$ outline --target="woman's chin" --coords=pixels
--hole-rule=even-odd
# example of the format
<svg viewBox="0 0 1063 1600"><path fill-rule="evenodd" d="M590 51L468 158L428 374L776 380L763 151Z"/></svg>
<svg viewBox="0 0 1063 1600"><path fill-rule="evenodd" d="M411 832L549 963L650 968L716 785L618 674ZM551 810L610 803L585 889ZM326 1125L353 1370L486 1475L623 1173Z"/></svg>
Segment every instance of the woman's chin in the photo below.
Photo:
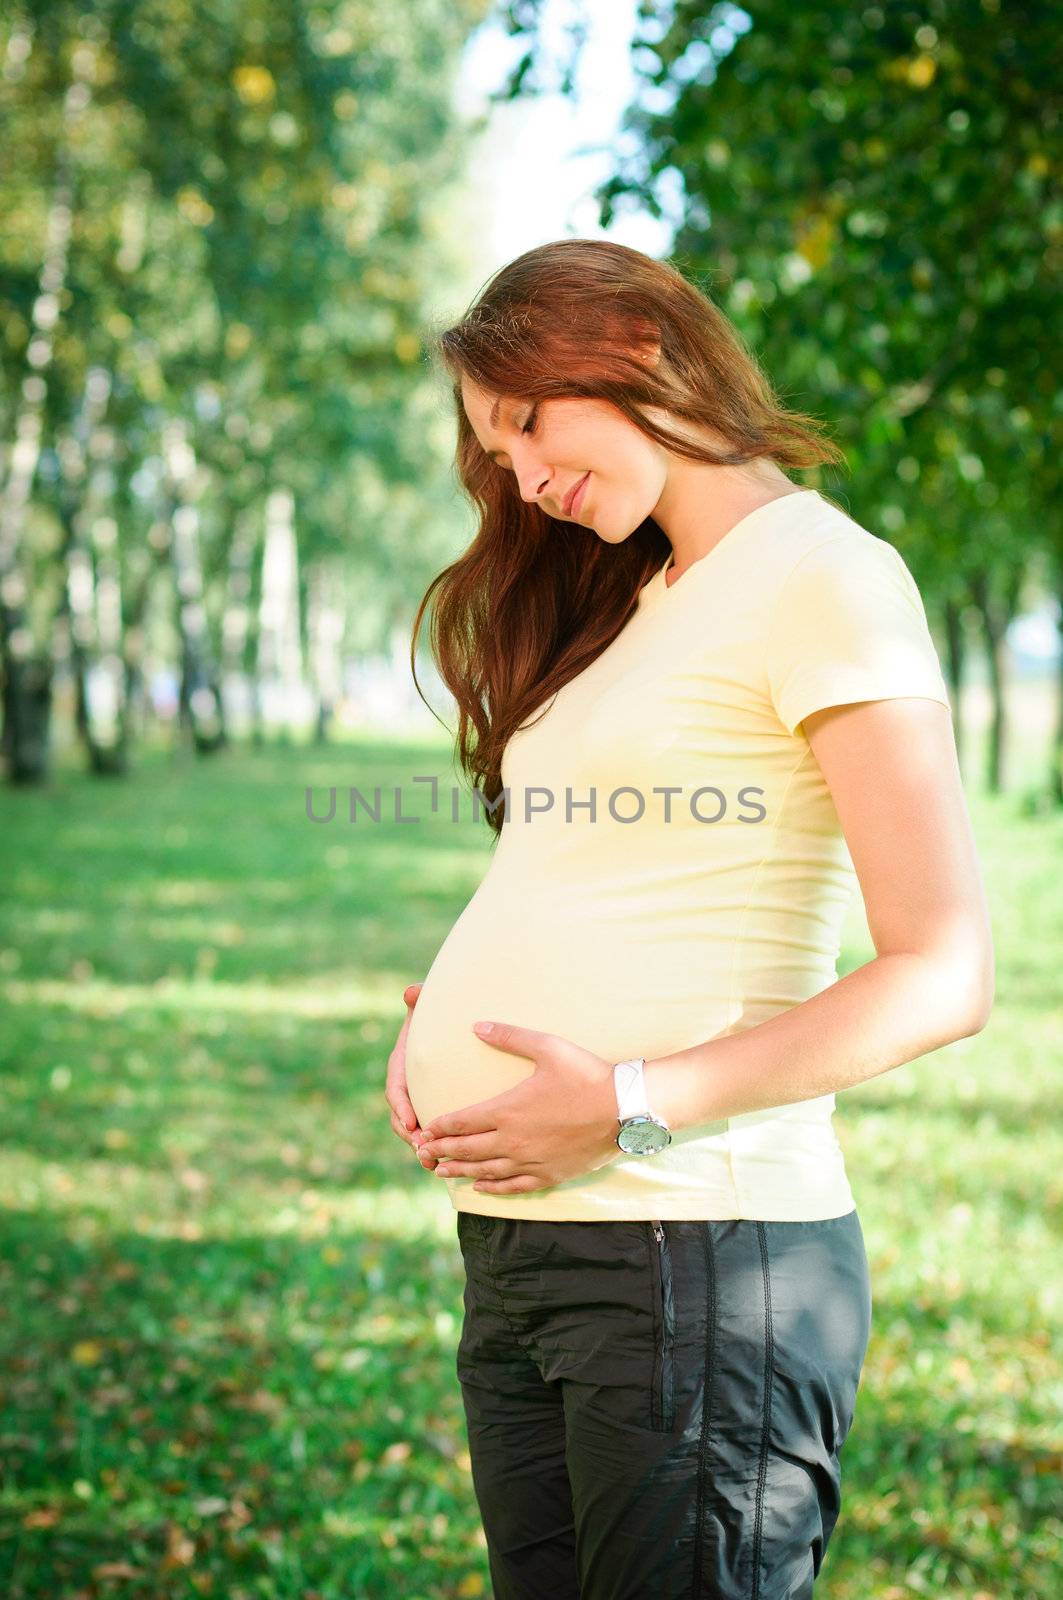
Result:
<svg viewBox="0 0 1063 1600"><path fill-rule="evenodd" d="M632 527L618 533L614 530L598 527L588 526L587 531L594 533L605 543L612 545L620 545L632 536L643 523L639 522Z"/></svg>

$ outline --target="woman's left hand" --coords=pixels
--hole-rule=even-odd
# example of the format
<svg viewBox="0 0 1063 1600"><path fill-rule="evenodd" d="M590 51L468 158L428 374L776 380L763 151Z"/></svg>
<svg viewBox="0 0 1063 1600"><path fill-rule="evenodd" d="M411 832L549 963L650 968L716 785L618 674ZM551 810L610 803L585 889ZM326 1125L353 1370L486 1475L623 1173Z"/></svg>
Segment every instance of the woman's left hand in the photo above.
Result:
<svg viewBox="0 0 1063 1600"><path fill-rule="evenodd" d="M434 1118L426 1125L420 1151L440 1158L437 1174L477 1178L474 1188L487 1193L521 1193L545 1188L595 1169L621 1154L615 1140L619 1125L611 1063L563 1037L496 1021L487 1032L481 1024L472 1030L487 1044L534 1061L535 1071L510 1090L498 1096Z"/></svg>

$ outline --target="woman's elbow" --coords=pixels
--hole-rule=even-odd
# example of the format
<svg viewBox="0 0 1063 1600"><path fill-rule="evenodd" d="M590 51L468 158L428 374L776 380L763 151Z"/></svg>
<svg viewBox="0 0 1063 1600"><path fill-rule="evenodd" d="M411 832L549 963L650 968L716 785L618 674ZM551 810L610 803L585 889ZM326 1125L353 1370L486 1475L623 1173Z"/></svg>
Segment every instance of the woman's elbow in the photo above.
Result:
<svg viewBox="0 0 1063 1600"><path fill-rule="evenodd" d="M950 1040L969 1037L981 1032L988 1024L995 1002L995 966L992 939L989 933L972 938L969 929L959 936L954 929L948 938L939 938L924 946L922 952L938 1002L940 1024Z"/></svg>
<svg viewBox="0 0 1063 1600"><path fill-rule="evenodd" d="M988 1025L995 1003L995 965L993 945L990 939L974 958L969 958L964 962L963 969L965 981L963 988L969 1000L962 1013L967 1023L957 1037L970 1037L982 1031Z"/></svg>
<svg viewBox="0 0 1063 1600"><path fill-rule="evenodd" d="M974 1009L972 1017L968 1025L958 1037L970 1037L984 1030L990 1020L995 1000L995 991L992 986L989 991L981 997L981 1003Z"/></svg>

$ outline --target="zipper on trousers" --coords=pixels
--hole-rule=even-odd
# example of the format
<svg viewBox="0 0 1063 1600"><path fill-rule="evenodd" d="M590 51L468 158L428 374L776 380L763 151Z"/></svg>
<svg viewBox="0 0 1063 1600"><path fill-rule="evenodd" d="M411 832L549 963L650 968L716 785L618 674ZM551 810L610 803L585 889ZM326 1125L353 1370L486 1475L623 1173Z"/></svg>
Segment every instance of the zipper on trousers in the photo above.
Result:
<svg viewBox="0 0 1063 1600"><path fill-rule="evenodd" d="M651 1425L656 1431L671 1431L675 1422L675 1307L671 1256L666 1234L660 1221L653 1221L651 1225L656 1243L657 1258L655 1319L657 1328Z"/></svg>

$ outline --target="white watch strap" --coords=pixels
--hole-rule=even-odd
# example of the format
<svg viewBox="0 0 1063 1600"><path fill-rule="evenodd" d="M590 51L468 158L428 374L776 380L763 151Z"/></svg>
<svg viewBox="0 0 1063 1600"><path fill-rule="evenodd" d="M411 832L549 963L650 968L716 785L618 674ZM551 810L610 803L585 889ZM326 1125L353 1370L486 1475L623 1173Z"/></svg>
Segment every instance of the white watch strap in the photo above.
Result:
<svg viewBox="0 0 1063 1600"><path fill-rule="evenodd" d="M645 1058L635 1058L615 1063L613 1070L619 1121L624 1122L627 1118L637 1115L649 1115L649 1110L644 1073Z"/></svg>

